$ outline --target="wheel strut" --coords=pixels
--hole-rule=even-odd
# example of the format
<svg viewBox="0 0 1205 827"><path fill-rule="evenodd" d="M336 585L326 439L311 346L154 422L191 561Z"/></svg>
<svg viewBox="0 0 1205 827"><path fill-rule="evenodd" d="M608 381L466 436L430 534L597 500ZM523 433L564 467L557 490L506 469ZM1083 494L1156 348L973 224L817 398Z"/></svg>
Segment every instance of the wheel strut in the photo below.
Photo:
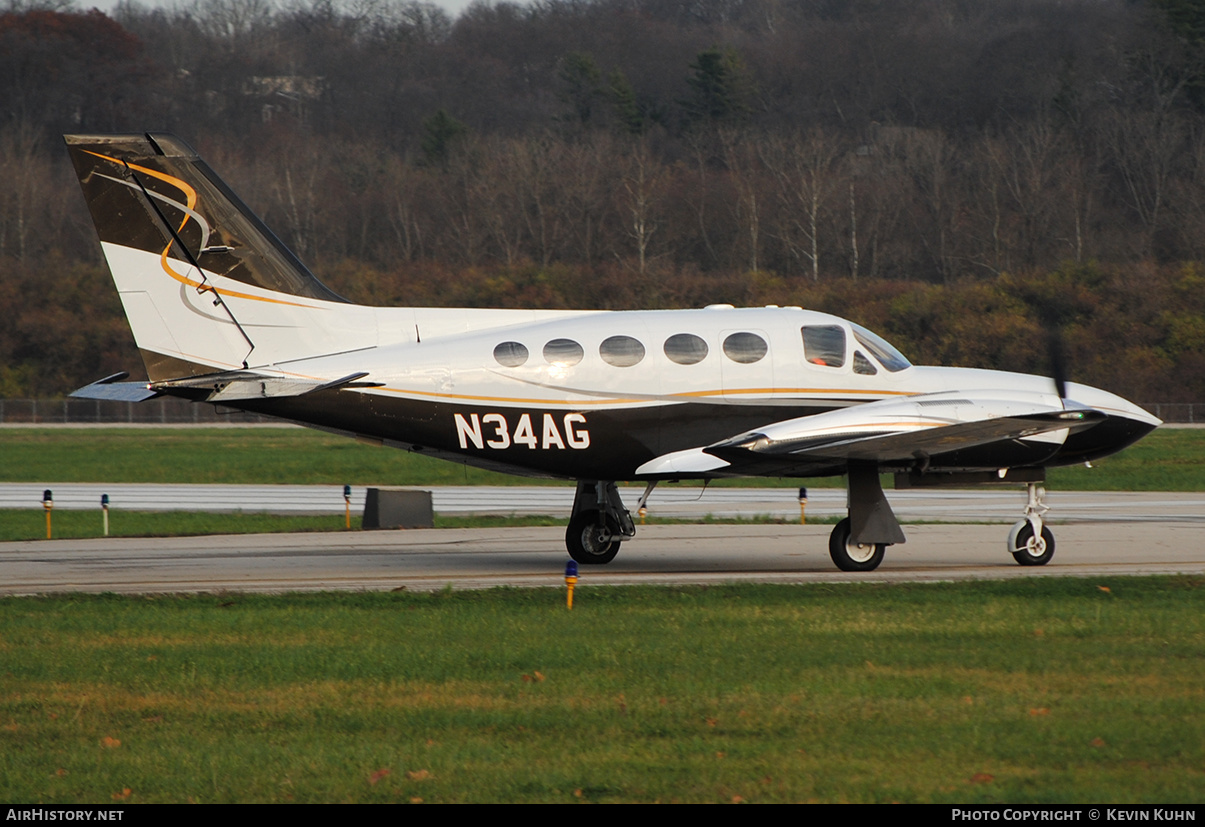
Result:
<svg viewBox="0 0 1205 827"><path fill-rule="evenodd" d="M1050 509L1044 502L1046 491L1043 486L1035 482L1028 482L1027 487L1028 495L1024 518L1013 526L1008 539L1008 550L1020 565L1044 565L1053 557L1055 544L1053 534L1044 521L1044 516Z"/></svg>

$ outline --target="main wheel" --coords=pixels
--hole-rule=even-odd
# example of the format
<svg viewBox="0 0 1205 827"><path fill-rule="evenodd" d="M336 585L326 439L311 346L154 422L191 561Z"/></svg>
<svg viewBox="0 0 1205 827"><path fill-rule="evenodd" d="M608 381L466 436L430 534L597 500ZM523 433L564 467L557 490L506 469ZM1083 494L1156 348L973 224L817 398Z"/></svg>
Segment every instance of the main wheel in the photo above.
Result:
<svg viewBox="0 0 1205 827"><path fill-rule="evenodd" d="M859 544L850 541L851 525L849 518L845 518L836 525L830 535L829 547L832 560L840 570L850 572L861 572L872 571L878 567L884 558L886 544Z"/></svg>
<svg viewBox="0 0 1205 827"><path fill-rule="evenodd" d="M620 541L614 538L620 536L619 526L613 518L607 517L605 527L599 525L599 512L595 510L581 512L571 520L566 532L566 545L570 557L578 563L587 565L606 564L613 560L620 548Z"/></svg>
<svg viewBox="0 0 1205 827"><path fill-rule="evenodd" d="M1035 536L1032 524L1026 520L1016 533L1015 541L1010 544L1010 548L1017 548L1013 553L1015 561L1022 566L1038 566L1047 564L1053 557L1055 549L1055 541L1052 533L1048 527L1043 525L1040 538Z"/></svg>

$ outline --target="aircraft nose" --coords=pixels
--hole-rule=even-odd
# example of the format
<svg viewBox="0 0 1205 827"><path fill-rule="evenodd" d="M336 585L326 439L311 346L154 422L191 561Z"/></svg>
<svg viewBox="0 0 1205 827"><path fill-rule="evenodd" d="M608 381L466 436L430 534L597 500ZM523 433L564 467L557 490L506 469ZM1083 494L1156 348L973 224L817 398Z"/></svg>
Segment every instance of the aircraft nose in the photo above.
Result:
<svg viewBox="0 0 1205 827"><path fill-rule="evenodd" d="M1054 464L1071 464L1090 461L1115 453L1132 444L1160 425L1162 421L1137 405L1119 396L1100 389L1075 383L1067 383L1067 407L1078 406L1093 408L1106 414L1105 420L1086 430L1070 434L1055 458Z"/></svg>
<svg viewBox="0 0 1205 827"><path fill-rule="evenodd" d="M1076 383L1067 383L1067 400L1104 412L1111 418L1119 417L1131 420L1148 426L1148 431L1162 424L1162 421L1139 406L1119 396L1097 388Z"/></svg>

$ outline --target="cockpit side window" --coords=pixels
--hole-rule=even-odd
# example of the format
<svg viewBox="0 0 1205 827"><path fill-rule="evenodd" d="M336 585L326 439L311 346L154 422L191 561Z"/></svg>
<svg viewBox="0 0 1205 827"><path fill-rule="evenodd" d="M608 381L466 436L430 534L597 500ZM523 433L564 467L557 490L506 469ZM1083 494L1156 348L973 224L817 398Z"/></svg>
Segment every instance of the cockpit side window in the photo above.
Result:
<svg viewBox="0 0 1205 827"><path fill-rule="evenodd" d="M854 373L864 375L876 375L878 371L871 361L860 351L855 350L854 355Z"/></svg>
<svg viewBox="0 0 1205 827"><path fill-rule="evenodd" d="M851 328L857 341L861 344L890 372L897 372L912 366L911 363L892 345L876 334L856 324L852 324Z"/></svg>
<svg viewBox="0 0 1205 827"><path fill-rule="evenodd" d="M837 325L809 325L802 328L805 358L810 364L836 368L842 367L845 363L846 339L844 328Z"/></svg>

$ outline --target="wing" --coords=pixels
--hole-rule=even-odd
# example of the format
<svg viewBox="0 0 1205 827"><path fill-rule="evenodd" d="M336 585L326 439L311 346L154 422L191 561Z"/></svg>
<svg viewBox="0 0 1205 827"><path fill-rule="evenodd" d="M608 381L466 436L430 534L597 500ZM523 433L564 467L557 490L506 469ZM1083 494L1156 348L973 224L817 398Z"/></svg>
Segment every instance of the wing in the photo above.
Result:
<svg viewBox="0 0 1205 827"><path fill-rule="evenodd" d="M872 462L887 466L926 465L945 456L987 446L1025 440L1025 450L1016 450L1017 464L1030 465L1046 448L1053 454L1070 432L1094 426L1106 417L1102 412L1062 401L1052 394L998 393L990 396L947 392L881 401L778 422L710 445L658 457L637 469L640 475L667 475L691 473L803 475L840 472L849 462Z"/></svg>

